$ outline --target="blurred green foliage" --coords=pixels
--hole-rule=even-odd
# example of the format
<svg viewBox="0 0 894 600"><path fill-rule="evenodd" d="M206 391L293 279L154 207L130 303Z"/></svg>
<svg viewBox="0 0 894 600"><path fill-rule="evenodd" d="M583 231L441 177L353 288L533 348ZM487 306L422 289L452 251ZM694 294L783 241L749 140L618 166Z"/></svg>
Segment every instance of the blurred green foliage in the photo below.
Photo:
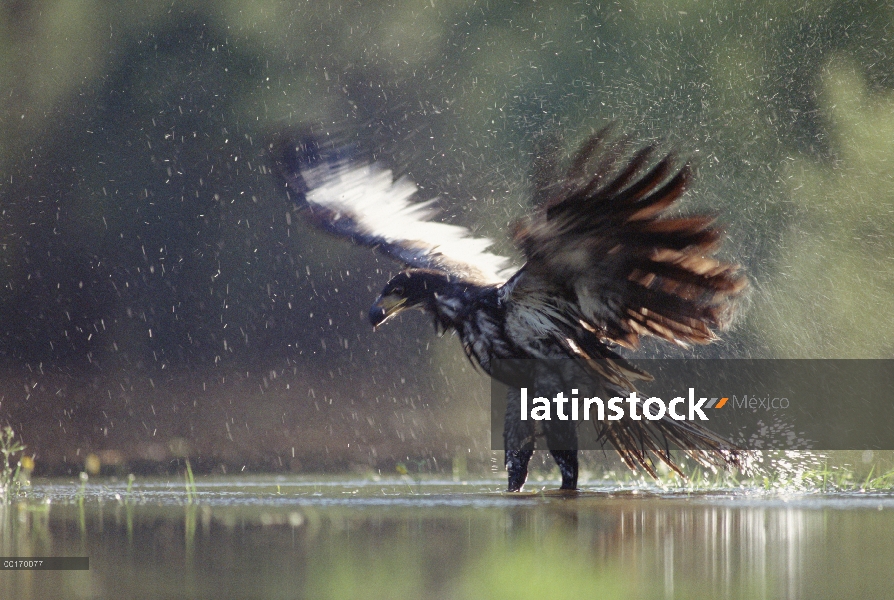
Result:
<svg viewBox="0 0 894 600"><path fill-rule="evenodd" d="M773 305L756 318L779 354L803 358L819 356L856 358L889 357L894 353L894 219L894 92L870 92L858 66L847 59L832 60L824 71L821 98L835 155L826 165L802 156L786 164L783 173L797 219L785 237L776 258L779 268L768 288L766 303Z"/></svg>
<svg viewBox="0 0 894 600"><path fill-rule="evenodd" d="M891 7L873 2L758 3L620 2L595 6L568 2L415 1L384 3L207 2L11 2L2 7L0 51L5 98L0 126L4 235L3 246L4 306L25 321L34 302L45 313L43 325L7 324L6 353L29 360L58 358L59 346L69 348L71 360L130 352L128 364L153 358L220 360L235 352L245 358L298 335L306 346L331 329L325 324L298 332L292 325L295 314L274 305L277 297L323 310L320 297L342 273L370 267L352 249L318 240L287 240L284 203L268 180L262 149L265 133L285 123L316 122L321 128L365 130L386 159L409 172L429 191L447 196L448 213L502 240L505 223L524 210L532 139L544 130L562 133L569 145L611 119L640 139L664 136L697 158L703 173L693 197L730 216L734 252L755 271L760 288L745 336L767 341L751 353L821 356L883 355L890 349L884 330L858 344L819 341L840 339L836 329L863 331L866 306L883 306L888 278L886 247L864 252L873 235L885 236L891 174L882 167L887 159L888 95L894 64L884 33L893 20ZM829 202L864 206L876 232L852 239L838 234L852 226L840 212L819 212L810 231L804 231L801 209ZM827 322L807 322L781 308L800 299L821 312L830 296ZM337 347L359 327L352 307L332 328L345 330ZM300 267L320 264L325 274L311 291ZM139 288L131 297L109 288L103 278ZM851 255L880 263L853 270ZM346 287L382 280L351 277ZM780 258L778 241L795 254ZM324 250L325 258L303 256Z"/></svg>

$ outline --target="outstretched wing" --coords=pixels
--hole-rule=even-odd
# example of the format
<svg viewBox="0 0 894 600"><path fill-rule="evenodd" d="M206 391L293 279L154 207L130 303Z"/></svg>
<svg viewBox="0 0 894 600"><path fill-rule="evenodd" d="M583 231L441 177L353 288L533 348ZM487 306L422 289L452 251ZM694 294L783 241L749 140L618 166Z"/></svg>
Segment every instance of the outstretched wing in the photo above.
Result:
<svg viewBox="0 0 894 600"><path fill-rule="evenodd" d="M739 266L713 258L723 236L713 217L704 215L668 216L664 213L682 196L692 175L688 164L676 169L672 155L654 161L655 147L649 146L629 156L625 139L610 143L604 130L589 139L572 160L563 182L532 216L516 225L513 238L528 260L522 271L506 285L505 299L526 306L538 305L537 298L550 297L550 310L564 315L563 331L578 345L591 345L593 337L636 348L641 335L653 335L678 344L706 343L716 338L713 330L727 325L735 309L735 301L747 286L747 280L739 271Z"/></svg>
<svg viewBox="0 0 894 600"><path fill-rule="evenodd" d="M440 270L452 276L481 284L495 284L505 282L508 259L485 251L492 244L489 239L472 237L466 228L429 220L438 212L433 206L434 200L419 203L413 199L418 191L414 183L406 178L394 179L391 171L377 164L355 159L350 147L327 144L307 131L287 131L277 136L269 145L272 161L285 183L289 196L313 225L332 234L347 238L357 244L373 248L409 267Z"/></svg>

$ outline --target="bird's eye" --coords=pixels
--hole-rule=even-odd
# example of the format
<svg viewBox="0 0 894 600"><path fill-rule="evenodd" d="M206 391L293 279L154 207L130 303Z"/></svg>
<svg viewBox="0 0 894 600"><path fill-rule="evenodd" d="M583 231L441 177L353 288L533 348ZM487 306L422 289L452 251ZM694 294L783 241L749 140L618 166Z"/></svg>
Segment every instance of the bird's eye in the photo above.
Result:
<svg viewBox="0 0 894 600"><path fill-rule="evenodd" d="M392 294L400 296L404 296L404 290L403 286L397 286L392 289Z"/></svg>

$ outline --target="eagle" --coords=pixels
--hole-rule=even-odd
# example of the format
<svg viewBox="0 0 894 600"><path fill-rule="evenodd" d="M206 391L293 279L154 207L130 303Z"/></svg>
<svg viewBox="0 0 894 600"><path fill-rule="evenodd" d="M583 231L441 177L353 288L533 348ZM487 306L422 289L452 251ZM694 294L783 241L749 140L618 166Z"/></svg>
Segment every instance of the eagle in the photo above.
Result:
<svg viewBox="0 0 894 600"><path fill-rule="evenodd" d="M730 322L749 283L741 267L715 257L724 235L712 214L681 214L673 210L694 177L691 165L651 144L635 149L627 137L613 135L611 125L591 135L560 169L556 149L536 155L531 213L511 226L511 236L525 263L514 270L506 258L488 251L493 242L473 235L469 229L435 220L437 199L419 202L417 186L406 177L397 178L382 164L361 158L355 148L299 126L278 133L267 143L271 162L296 210L314 227L383 253L406 267L387 282L368 313L374 329L403 311L418 308L432 317L437 331L456 333L469 360L492 377L498 361L516 359L582 359L611 394L636 390L634 382L652 378L620 355L619 348L636 349L644 335L682 346L711 343ZM654 421L625 419L598 423L600 441L615 447L626 466L657 476L655 457L683 476L669 448L674 445L705 466L742 469L745 453L726 440L695 423L664 418ZM537 436L543 436L562 476L561 489L578 489L577 429L561 421L537 431L532 421L521 420L517 389L510 389L504 430L505 458L509 492L522 491Z"/></svg>

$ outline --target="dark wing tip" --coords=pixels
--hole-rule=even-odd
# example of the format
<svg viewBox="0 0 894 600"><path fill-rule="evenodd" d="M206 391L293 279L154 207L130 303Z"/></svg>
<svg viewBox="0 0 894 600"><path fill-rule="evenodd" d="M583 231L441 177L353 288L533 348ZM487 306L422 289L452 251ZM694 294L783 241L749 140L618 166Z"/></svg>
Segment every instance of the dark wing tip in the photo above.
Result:
<svg viewBox="0 0 894 600"><path fill-rule="evenodd" d="M347 140L345 134L320 132L311 126L303 124L281 128L267 135L266 149L275 172L284 180L291 190L302 195L307 193L327 180L337 171L350 162L362 160L354 144Z"/></svg>
<svg viewBox="0 0 894 600"><path fill-rule="evenodd" d="M608 150L607 154L621 150L628 140L624 139L620 140L610 145L611 135L617 127L614 123L609 123L598 131L587 138L581 146L572 157L565 176L567 181L576 181L582 178L586 177L586 168L592 157Z"/></svg>
<svg viewBox="0 0 894 600"><path fill-rule="evenodd" d="M321 140L308 126L298 126L281 130L269 136L266 146L272 165L275 170L292 190L301 194L306 194L311 188L311 183L307 181L307 174L327 161L321 152Z"/></svg>
<svg viewBox="0 0 894 600"><path fill-rule="evenodd" d="M535 208L544 204L552 198L559 191L562 184L558 169L561 157L562 145L562 137L551 131L546 131L537 135L534 140L533 149L534 153L531 166L532 203Z"/></svg>

